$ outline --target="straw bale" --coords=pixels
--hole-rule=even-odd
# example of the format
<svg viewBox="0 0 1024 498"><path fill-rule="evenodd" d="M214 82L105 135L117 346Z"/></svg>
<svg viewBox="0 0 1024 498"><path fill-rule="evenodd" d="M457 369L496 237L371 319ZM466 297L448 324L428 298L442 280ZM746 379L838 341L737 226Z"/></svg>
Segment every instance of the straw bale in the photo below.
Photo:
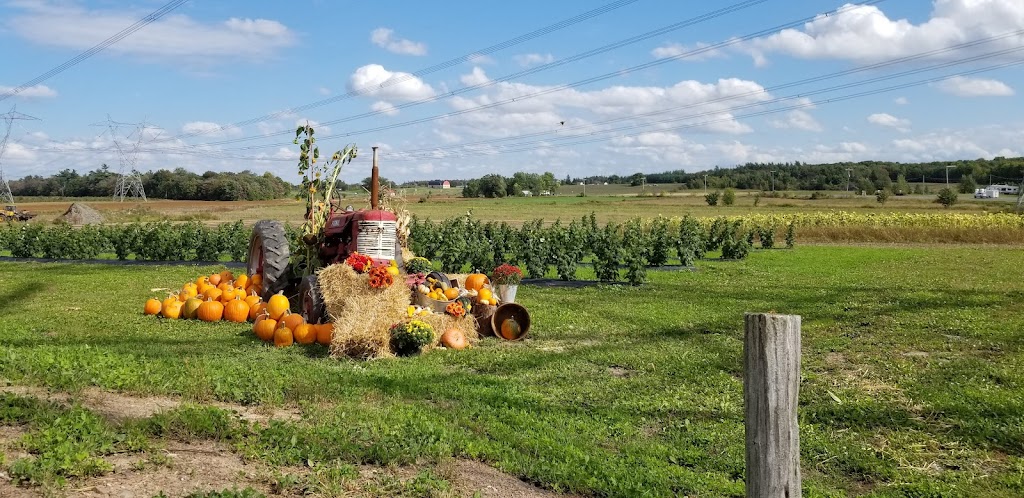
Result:
<svg viewBox="0 0 1024 498"><path fill-rule="evenodd" d="M406 317L406 310L410 303L410 292L399 277L393 285L385 289L373 289L368 286L368 275L356 273L349 265L335 264L322 269L318 274L321 292L329 315L334 323L331 351L332 356L347 356L360 359L369 359L393 356L390 346L389 328Z"/></svg>

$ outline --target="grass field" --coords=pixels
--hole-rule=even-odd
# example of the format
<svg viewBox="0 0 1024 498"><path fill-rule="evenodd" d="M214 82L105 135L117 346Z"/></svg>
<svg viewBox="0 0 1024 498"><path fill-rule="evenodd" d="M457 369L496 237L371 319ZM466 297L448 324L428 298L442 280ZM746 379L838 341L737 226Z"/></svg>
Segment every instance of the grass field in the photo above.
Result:
<svg viewBox="0 0 1024 498"><path fill-rule="evenodd" d="M743 496L742 321L746 311L771 311L803 315L803 374L800 414L805 496L1021 496L1024 492L1024 284L1013 269L1024 265L1020 248L962 247L802 247L792 250L756 251L742 262L700 261L697 272L653 272L647 287L521 288L519 300L530 309L534 325L526 342L504 343L490 339L468 352L438 351L419 357L362 363L329 359L323 346L270 349L250 334L246 326L161 320L141 315L142 303L154 287L170 287L215 269L208 267L121 267L0 262L0 375L10 383L81 394L94 387L135 396L164 395L198 403L140 420L107 421L84 407L67 408L16 395L0 395L0 426L19 427L25 434L17 444L29 457L3 461L9 475L52 485L62 476L105 472L103 462L125 454L150 462L176 441L221 443L250 460L282 470L268 481L279 489L304 489L331 496L360 464L410 466L420 473L399 483L373 482L351 494L420 496L448 494L457 476L443 470L455 458L481 461L547 489L596 496ZM214 402L235 403L266 411L284 408L300 412L299 418L260 424L228 416Z"/></svg>
<svg viewBox="0 0 1024 498"><path fill-rule="evenodd" d="M789 213L827 211L874 212L956 212L971 213L996 212L1011 209L1017 200L1011 197L977 200L966 194L960 196L960 202L948 210L934 202L934 195L891 196L886 204L879 204L873 196L857 196L843 192L825 192L829 197L811 201L812 192L783 192L778 198L762 197L755 206L756 192L739 191L734 206L707 206L702 191L679 191L673 186L665 186L664 196L640 196L642 188L617 185L587 186L587 197L576 197L579 186L564 186L558 196L544 197L489 199L467 199L459 197L458 190L409 189L401 191L410 212L424 218L442 219L472 211L475 217L485 220L502 220L516 224L536 218L570 220L595 212L601 222L611 220L620 222L633 217L678 216L689 214L700 217L756 213ZM252 223L261 219L275 219L300 224L304 215L304 201L288 200L221 202L153 200L145 203L120 203L105 199L83 199L82 201L101 212L109 222L152 221L167 219L181 221L195 219L212 223L239 220ZM61 215L74 200L54 200L36 201L19 199L19 207L37 213L37 222L48 222ZM368 204L366 195L351 194L342 201L359 208ZM655 194L663 191L648 186L644 192Z"/></svg>

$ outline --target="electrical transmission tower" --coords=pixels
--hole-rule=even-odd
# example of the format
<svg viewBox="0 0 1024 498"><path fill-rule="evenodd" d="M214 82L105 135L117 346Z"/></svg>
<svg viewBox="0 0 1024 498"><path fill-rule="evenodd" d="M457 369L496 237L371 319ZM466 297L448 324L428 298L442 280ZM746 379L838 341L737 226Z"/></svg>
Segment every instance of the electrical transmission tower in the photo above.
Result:
<svg viewBox="0 0 1024 498"><path fill-rule="evenodd" d="M144 189L141 176L136 168L139 150L143 139L146 126L145 123L132 124L115 122L108 116L107 122L95 124L99 126L106 126L119 157L120 166L116 185L113 197L115 201L123 202L127 197L140 198L144 201L148 201ZM136 130L119 140L118 128L133 126ZM132 144L132 135L136 136Z"/></svg>
<svg viewBox="0 0 1024 498"><path fill-rule="evenodd" d="M17 112L15 106L8 112L0 116L4 123L5 127L5 132L0 143L0 199L6 204L11 205L15 204L12 192L9 186L8 179L5 175L3 169L2 160L8 144L12 128L15 120L38 120L38 118Z"/></svg>

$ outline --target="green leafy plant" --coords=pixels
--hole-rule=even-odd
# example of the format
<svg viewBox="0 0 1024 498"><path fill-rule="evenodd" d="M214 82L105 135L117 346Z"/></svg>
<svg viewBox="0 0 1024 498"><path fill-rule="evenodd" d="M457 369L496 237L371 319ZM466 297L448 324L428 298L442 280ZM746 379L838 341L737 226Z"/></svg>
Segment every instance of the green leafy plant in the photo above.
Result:
<svg viewBox="0 0 1024 498"><path fill-rule="evenodd" d="M703 258L705 249L704 233L700 224L696 219L689 215L685 215L680 221L679 236L676 240L676 248L680 261L683 266L693 266L696 260Z"/></svg>
<svg viewBox="0 0 1024 498"><path fill-rule="evenodd" d="M626 267L625 279L632 285L641 285L647 281L646 268L648 264L647 257L647 248L649 244L649 237L645 233L640 219L635 218L625 222L623 230L623 262Z"/></svg>
<svg viewBox="0 0 1024 498"><path fill-rule="evenodd" d="M436 338L434 330L432 326L420 320L411 320L394 325L390 330L392 348L400 355L412 355L420 352L423 347L434 342Z"/></svg>
<svg viewBox="0 0 1024 498"><path fill-rule="evenodd" d="M958 199L958 195L956 191L952 188L946 187L939 191L935 201L940 204L947 208L952 206L957 203Z"/></svg>
<svg viewBox="0 0 1024 498"><path fill-rule="evenodd" d="M620 225L610 221L602 230L594 235L594 241L592 245L594 253L593 266L597 279L603 282L614 282L620 280L620 272L619 267L622 259L623 245Z"/></svg>
<svg viewBox="0 0 1024 498"><path fill-rule="evenodd" d="M293 143L301 146L298 164L298 173L301 178L300 189L306 200L306 219L301 228L301 238L303 244L293 249L296 267L302 268L302 275L310 275L322 266L317 254L318 244L322 242L324 229L336 191L337 180L344 165L350 163L357 155L358 151L355 144L350 144L334 153L327 161L317 164L320 158L320 152L315 139L315 129L308 124L297 127Z"/></svg>
<svg viewBox="0 0 1024 498"><path fill-rule="evenodd" d="M796 237L796 233L795 228L796 222L790 222L787 227L785 237L785 241L787 249L792 249L795 245Z"/></svg>
<svg viewBox="0 0 1024 498"><path fill-rule="evenodd" d="M731 206L735 203L736 197L735 190L731 188L726 188L721 197L722 204L726 206Z"/></svg>
<svg viewBox="0 0 1024 498"><path fill-rule="evenodd" d="M720 196L720 192L713 192L705 195L705 202L710 206L717 206L719 201Z"/></svg>
<svg viewBox="0 0 1024 498"><path fill-rule="evenodd" d="M651 222L649 233L649 243L647 257L648 265L653 266L662 266L667 264L673 243L673 238L670 232L669 219L660 216Z"/></svg>

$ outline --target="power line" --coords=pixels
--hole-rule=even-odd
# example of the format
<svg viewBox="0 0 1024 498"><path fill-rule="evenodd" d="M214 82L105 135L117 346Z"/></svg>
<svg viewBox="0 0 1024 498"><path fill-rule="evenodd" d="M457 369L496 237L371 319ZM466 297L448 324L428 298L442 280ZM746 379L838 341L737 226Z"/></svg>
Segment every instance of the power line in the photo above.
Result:
<svg viewBox="0 0 1024 498"><path fill-rule="evenodd" d="M148 25L154 22L189 0L173 0L160 8L112 36L108 38L82 53L21 85L0 95L0 101L7 99L56 75L76 65Z"/></svg>
<svg viewBox="0 0 1024 498"><path fill-rule="evenodd" d="M458 65L478 57L489 55L550 33L582 22L639 1L640 0L617 0L597 8L498 43L399 77L390 79L380 83L366 85L352 89L343 94L269 114L208 130L198 131L175 136L162 141L196 136L225 130L231 128L244 126L319 107L366 94L376 89L380 89L396 85L406 81Z"/></svg>
<svg viewBox="0 0 1024 498"><path fill-rule="evenodd" d="M394 107L399 109L450 98L456 95L484 88L590 57L665 33L701 23L768 1L769 0L745 0L738 3L645 33L566 58L475 85L471 85L456 90L403 104ZM747 39L802 24L815 18L812 16L752 34L740 39L731 40L683 54L672 56L568 84L555 87L539 92L454 112L353 132L318 137L319 139L344 137L397 128L436 120L494 107L603 80L621 76L626 73L643 70L690 56L731 45ZM276 137L287 137L291 131L283 131L274 133L208 142L191 146L224 145ZM382 114L385 111L373 111L322 122L321 126L328 126ZM871 0L853 7L881 3L886 0ZM282 144L277 143L251 147L256 148L274 147ZM837 10L837 12L853 8L848 6Z"/></svg>

